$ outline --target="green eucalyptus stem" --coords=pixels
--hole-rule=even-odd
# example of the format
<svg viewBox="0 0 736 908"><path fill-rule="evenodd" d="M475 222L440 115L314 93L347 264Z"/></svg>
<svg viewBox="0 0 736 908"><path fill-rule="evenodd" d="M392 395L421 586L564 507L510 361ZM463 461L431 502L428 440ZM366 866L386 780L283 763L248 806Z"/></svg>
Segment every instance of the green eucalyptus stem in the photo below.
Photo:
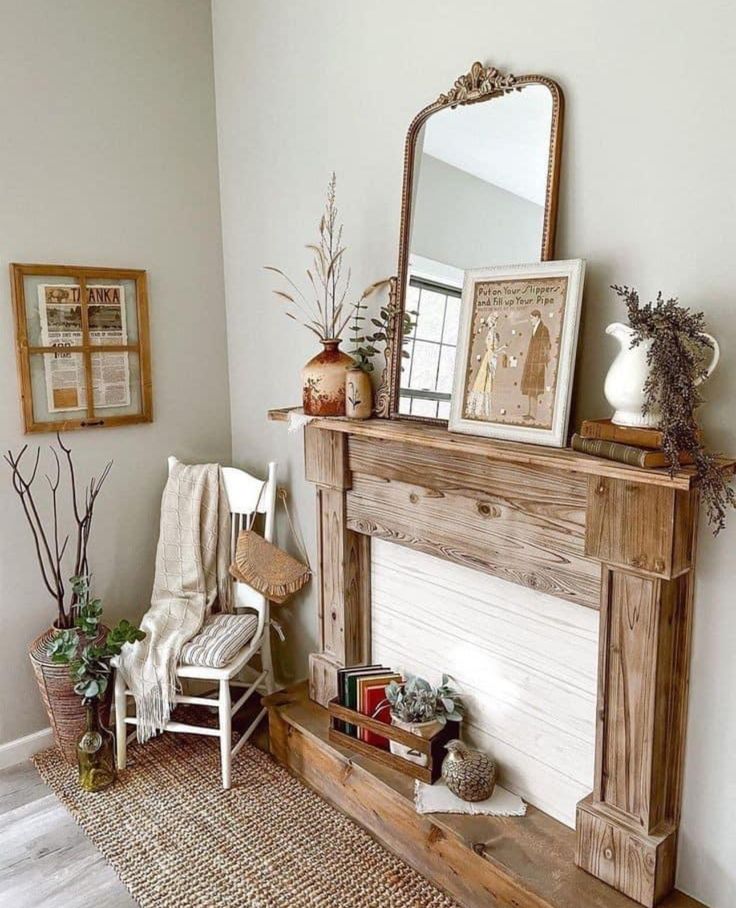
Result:
<svg viewBox="0 0 736 908"><path fill-rule="evenodd" d="M104 697L108 688L112 670L111 660L121 652L123 645L145 639L145 633L126 620L122 620L108 632L102 645L94 642L98 634L102 616L102 604L100 599L90 599L88 577L74 576L70 581L78 602L75 628L67 628L60 631L49 644L48 651L54 663L68 665L70 678L74 685L74 690L84 702Z"/></svg>

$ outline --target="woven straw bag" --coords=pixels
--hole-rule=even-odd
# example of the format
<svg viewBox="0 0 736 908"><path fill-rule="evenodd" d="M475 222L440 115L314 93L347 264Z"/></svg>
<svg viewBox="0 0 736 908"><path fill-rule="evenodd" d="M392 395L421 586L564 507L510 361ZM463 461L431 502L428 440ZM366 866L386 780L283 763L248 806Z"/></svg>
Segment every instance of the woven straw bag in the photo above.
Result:
<svg viewBox="0 0 736 908"><path fill-rule="evenodd" d="M303 543L296 531L288 508L286 490L278 489L278 496L284 505L292 534L296 540L305 562L303 563L272 543L267 541L252 528L257 507L252 516L248 527L239 534L236 546L235 558L230 567L230 573L237 581L244 582L277 604L281 604L290 596L305 586L311 578L311 570Z"/></svg>

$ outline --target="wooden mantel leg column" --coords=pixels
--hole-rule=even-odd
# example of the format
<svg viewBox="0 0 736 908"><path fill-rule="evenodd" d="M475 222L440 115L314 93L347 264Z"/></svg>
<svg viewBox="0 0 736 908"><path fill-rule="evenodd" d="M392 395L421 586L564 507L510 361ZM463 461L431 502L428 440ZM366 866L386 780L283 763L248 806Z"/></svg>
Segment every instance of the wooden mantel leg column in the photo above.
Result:
<svg viewBox="0 0 736 908"><path fill-rule="evenodd" d="M648 908L657 904L674 886L680 813L687 706L692 612L692 575L698 495L592 477L589 489L585 552L604 561L601 599L596 752L593 794L578 804L576 864Z"/></svg>
<svg viewBox="0 0 736 908"><path fill-rule="evenodd" d="M307 479L317 484L317 511L319 566L319 593L318 626L320 650L309 657L309 696L324 707L337 693L337 670L346 665L369 662L370 655L370 537L348 530L346 523L346 491L352 486L348 462L348 434L307 426L305 430L305 470Z"/></svg>

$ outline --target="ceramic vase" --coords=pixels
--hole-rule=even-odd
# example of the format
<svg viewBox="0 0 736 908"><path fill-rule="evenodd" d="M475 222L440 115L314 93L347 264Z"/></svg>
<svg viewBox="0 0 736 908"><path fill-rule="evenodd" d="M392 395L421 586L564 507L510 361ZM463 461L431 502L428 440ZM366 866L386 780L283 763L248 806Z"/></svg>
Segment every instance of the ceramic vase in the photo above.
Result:
<svg viewBox="0 0 736 908"><path fill-rule="evenodd" d="M430 738L442 728L444 723L437 719L419 723L407 722L398 718L395 714L391 713L391 724L397 727L424 738ZM390 740L390 752L418 765L425 768L428 764L428 756L406 745Z"/></svg>
<svg viewBox="0 0 736 908"><path fill-rule="evenodd" d="M649 371L646 357L653 341L647 340L632 348L631 343L635 335L634 329L619 322L606 327L606 333L614 337L619 343L620 349L607 374L604 386L604 395L614 411L612 422L617 425L635 427L658 427L661 416L656 410L647 414L642 413L645 400L644 387ZM711 361L706 371L706 378L712 374L719 362L720 350L718 343L710 334L702 333L713 345Z"/></svg>
<svg viewBox="0 0 736 908"><path fill-rule="evenodd" d="M359 367L352 367L345 373L345 397L346 414L348 418L360 420L370 418L372 412L373 396L372 383L369 374Z"/></svg>
<svg viewBox="0 0 736 908"><path fill-rule="evenodd" d="M305 415L314 416L345 416L346 384L346 371L355 365L354 360L339 349L340 339L328 339L322 341L324 350L309 361L302 370L303 395L303 407Z"/></svg>

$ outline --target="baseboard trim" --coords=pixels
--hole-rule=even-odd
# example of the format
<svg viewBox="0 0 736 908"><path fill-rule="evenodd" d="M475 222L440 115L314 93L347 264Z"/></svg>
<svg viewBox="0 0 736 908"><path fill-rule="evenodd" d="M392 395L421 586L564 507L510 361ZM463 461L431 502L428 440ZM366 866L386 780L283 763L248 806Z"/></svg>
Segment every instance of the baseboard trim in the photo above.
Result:
<svg viewBox="0 0 736 908"><path fill-rule="evenodd" d="M0 770L7 768L27 760L36 753L49 747L53 744L53 733L51 728L47 727L36 732L0 745Z"/></svg>

